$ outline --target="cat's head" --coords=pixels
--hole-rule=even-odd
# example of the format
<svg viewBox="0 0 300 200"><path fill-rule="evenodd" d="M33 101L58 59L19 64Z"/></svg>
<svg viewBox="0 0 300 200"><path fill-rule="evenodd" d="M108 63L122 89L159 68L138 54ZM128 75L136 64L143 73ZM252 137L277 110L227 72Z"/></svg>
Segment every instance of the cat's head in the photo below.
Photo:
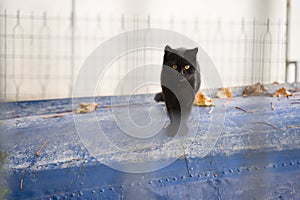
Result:
<svg viewBox="0 0 300 200"><path fill-rule="evenodd" d="M187 79L194 75L196 70L197 70L197 55L198 49L197 47L192 49L180 48L172 49L168 44L165 48L165 52L164 56L163 65L166 66L170 67L178 72Z"/></svg>

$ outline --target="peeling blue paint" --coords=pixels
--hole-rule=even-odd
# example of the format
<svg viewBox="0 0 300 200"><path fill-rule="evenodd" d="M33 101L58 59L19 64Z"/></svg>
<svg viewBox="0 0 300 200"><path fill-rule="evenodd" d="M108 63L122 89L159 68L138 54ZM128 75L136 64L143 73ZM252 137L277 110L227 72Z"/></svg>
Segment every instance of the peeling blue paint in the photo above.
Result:
<svg viewBox="0 0 300 200"><path fill-rule="evenodd" d="M223 106L225 119L221 135L212 150L205 157L200 156L202 147L201 138L212 118L209 112L210 108L194 107L190 122L199 123L198 131L184 158L180 158L170 165L160 170L148 173L131 174L115 170L105 165L90 154L80 140L75 128L72 109L72 99L66 99L20 102L1 103L0 128L1 147L9 154L7 165L7 181L10 192L8 199L300 199L300 104L291 104L293 99L264 97L252 97L246 98L236 97L226 102L226 100L217 100L219 106ZM116 97L102 97L97 99L86 98L77 99L78 102L90 102L94 100L100 105L96 112L99 122L105 125L108 130L116 131L116 126L110 116L111 109L105 107L111 104L111 99ZM153 104L151 95L140 95L134 100L142 106L148 106ZM38 157L34 154L47 139L48 143ZM249 114L235 108L237 106L254 111ZM65 116L56 118L42 118L60 113ZM119 141L119 145L124 145L128 142L125 138ZM83 121L89 118L89 114L79 116ZM271 109L270 102L275 104L275 110ZM111 152L106 159L113 159ZM152 148L143 150L151 152ZM165 138L158 136L157 140ZM22 188L19 187L22 178ZM163 104L159 104L163 110Z"/></svg>

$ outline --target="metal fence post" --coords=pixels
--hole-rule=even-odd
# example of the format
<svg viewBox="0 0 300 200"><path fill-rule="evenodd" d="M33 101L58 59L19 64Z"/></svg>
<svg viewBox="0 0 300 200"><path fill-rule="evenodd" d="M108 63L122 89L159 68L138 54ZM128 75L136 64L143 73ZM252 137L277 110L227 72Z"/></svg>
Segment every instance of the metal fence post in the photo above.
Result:
<svg viewBox="0 0 300 200"><path fill-rule="evenodd" d="M293 60L290 60L289 57L289 46L290 40L289 42L290 30L291 10L291 0L287 0L286 20L286 50L285 55L286 59L285 80L286 84L288 81L288 69L290 65L294 65L295 67L295 72L294 82L297 82L298 80L298 62Z"/></svg>
<svg viewBox="0 0 300 200"><path fill-rule="evenodd" d="M287 78L288 74L289 58L288 59L289 53L289 28L290 12L290 2L291 4L290 0L287 0L286 21L286 39L285 56L286 61L285 78L285 82L287 82L288 76Z"/></svg>
<svg viewBox="0 0 300 200"><path fill-rule="evenodd" d="M4 100L7 100L7 88L6 90L7 84L7 12L5 8L4 15L4 87L3 85L4 92L3 90L4 96Z"/></svg>
<svg viewBox="0 0 300 200"><path fill-rule="evenodd" d="M71 57L70 72L71 70L70 79L70 97L72 97L73 90L74 84L74 76L75 58L75 25L75 0L71 0Z"/></svg>

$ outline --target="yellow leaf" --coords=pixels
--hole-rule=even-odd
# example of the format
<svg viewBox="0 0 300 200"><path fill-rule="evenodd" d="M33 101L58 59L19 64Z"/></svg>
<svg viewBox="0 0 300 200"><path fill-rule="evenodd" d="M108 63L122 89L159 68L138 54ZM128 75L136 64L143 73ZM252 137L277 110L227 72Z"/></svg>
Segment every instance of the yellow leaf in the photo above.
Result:
<svg viewBox="0 0 300 200"><path fill-rule="evenodd" d="M232 98L232 93L230 88L222 88L218 90L217 93L217 97L220 98Z"/></svg>
<svg viewBox="0 0 300 200"><path fill-rule="evenodd" d="M200 92L195 96L194 104L200 106L212 106L214 105L213 101L214 100L210 98L205 95L204 93Z"/></svg>
<svg viewBox="0 0 300 200"><path fill-rule="evenodd" d="M280 97L285 97L292 96L292 93L287 90L287 89L283 87L279 89L274 92L273 96Z"/></svg>
<svg viewBox="0 0 300 200"><path fill-rule="evenodd" d="M84 103L80 103L80 108L77 109L76 113L79 114L91 112L97 109L98 105L99 104L93 103L86 104Z"/></svg>

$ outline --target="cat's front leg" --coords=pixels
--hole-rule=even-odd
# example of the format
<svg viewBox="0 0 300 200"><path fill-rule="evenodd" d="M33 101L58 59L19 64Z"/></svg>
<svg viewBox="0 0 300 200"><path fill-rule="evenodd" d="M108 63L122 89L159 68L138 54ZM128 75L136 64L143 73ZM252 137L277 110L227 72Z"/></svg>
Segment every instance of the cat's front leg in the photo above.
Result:
<svg viewBox="0 0 300 200"><path fill-rule="evenodd" d="M187 125L187 119L179 113L174 112L170 111L172 112L169 112L170 122L170 124L167 130L167 134L169 137L173 137L177 135L182 136L188 135L189 129Z"/></svg>
<svg viewBox="0 0 300 200"><path fill-rule="evenodd" d="M182 107L180 114L180 115L177 121L178 125L178 129L177 134L180 136L187 136L189 132L188 121L188 120L190 116L191 110L192 105L188 103L187 104L183 104Z"/></svg>
<svg viewBox="0 0 300 200"><path fill-rule="evenodd" d="M186 123L183 123L179 125L179 123L177 124L171 123L168 128L167 131L167 135L170 137L175 137L176 135L180 136L184 136L188 135L189 129Z"/></svg>

